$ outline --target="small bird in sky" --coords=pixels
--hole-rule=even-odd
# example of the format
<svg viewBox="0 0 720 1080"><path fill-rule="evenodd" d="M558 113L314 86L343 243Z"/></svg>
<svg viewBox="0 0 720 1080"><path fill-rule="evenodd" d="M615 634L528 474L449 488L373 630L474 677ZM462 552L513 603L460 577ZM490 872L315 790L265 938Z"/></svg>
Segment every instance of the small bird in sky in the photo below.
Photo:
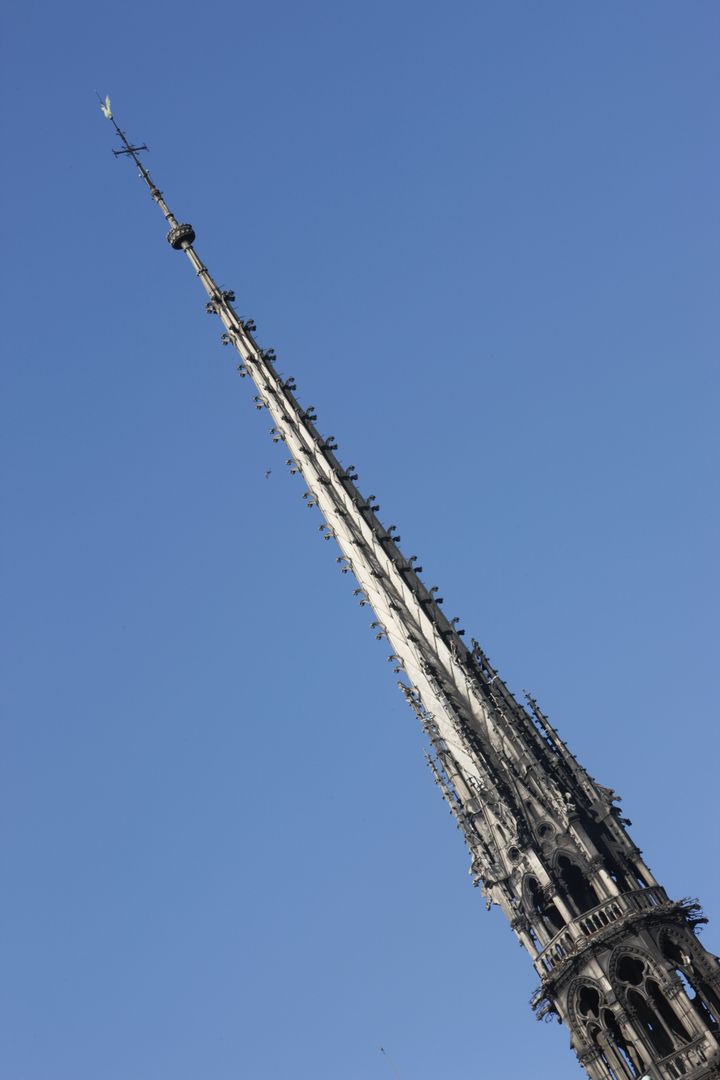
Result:
<svg viewBox="0 0 720 1080"><path fill-rule="evenodd" d="M111 101L109 95L107 95L104 101L105 102L101 101L100 106L102 112L106 119L112 119Z"/></svg>
<svg viewBox="0 0 720 1080"><path fill-rule="evenodd" d="M271 469L267 469L265 472L265 479L268 479L270 476L272 471Z"/></svg>

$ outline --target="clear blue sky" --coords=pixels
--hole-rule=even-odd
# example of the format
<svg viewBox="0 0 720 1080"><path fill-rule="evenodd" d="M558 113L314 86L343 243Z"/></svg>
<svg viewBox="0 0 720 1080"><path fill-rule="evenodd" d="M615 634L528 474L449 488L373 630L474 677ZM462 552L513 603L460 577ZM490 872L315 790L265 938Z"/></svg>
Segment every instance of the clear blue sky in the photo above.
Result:
<svg viewBox="0 0 720 1080"><path fill-rule="evenodd" d="M507 927L470 886L464 848L422 761L420 736L361 610L267 432L186 262L165 245L163 223L128 162L112 159L113 139L92 92L110 92L122 127L152 148L147 162L179 217L196 225L199 253L239 299L340 448L445 598L516 690L531 688L592 773L624 794L633 835L671 894L699 896L713 920L704 940L718 952L717 771L718 55L720 12L715 2L270 3L38 4L31 1L4 14L2 463L3 689L0 862L3 869L0 1070L8 1080L393 1080L384 1045L403 1080L449 1077L562 1080L581 1076L562 1029L537 1025L526 1005L536 977Z"/></svg>

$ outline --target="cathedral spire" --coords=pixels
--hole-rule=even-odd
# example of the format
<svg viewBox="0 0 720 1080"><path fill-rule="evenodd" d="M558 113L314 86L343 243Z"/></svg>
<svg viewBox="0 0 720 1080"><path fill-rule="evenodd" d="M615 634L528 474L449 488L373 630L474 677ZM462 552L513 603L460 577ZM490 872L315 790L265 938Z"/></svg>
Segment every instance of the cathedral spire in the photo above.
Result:
<svg viewBox="0 0 720 1080"><path fill-rule="evenodd" d="M657 883L625 829L613 791L597 783L577 761L530 695L527 709L517 701L475 640L467 646L456 619L447 620L436 588L424 585L414 556L404 557L395 525L384 526L373 498L361 494L354 466L342 466L335 438L321 435L314 410L298 401L295 383L276 372L274 351L258 345L254 321L237 316L233 291L220 289L195 251L195 230L173 215L139 156L148 147L132 145L115 121L108 98L101 106L122 144L112 153L132 159L169 227L167 242L187 256L208 297L204 310L222 322L221 341L239 354L238 373L254 382L256 407L269 412L272 440L286 444L290 473L303 476L306 504L322 514L321 534L336 545L338 568L356 579L355 598L374 615L369 625L377 640L387 641L400 689L428 737L428 765L469 846L473 883L481 885L488 905L498 905L531 957L541 983L534 1002L540 1016L552 1014L568 1026L574 1051L590 1080L708 1080L720 1077L720 965L696 938L697 906L687 901L672 901Z"/></svg>

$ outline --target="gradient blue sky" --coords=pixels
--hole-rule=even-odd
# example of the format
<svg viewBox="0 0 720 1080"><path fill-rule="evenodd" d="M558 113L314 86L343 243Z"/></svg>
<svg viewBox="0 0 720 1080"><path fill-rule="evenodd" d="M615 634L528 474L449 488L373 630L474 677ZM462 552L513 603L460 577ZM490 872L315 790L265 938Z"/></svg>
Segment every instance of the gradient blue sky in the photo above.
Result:
<svg viewBox="0 0 720 1080"><path fill-rule="evenodd" d="M482 642L514 690L530 687L592 773L624 794L633 835L671 894L699 896L713 920L704 940L718 952L717 767L718 54L720 13L716 2L492 3L37 4L31 1L4 14L2 459L3 690L0 862L3 868L0 1069L9 1080L392 1080L386 1048L402 1080L448 1077L566 1080L581 1076L562 1028L536 1024L527 1006L535 974L498 913L488 914L469 882L464 847L422 762L420 736L368 625L301 495L212 322L188 264L165 245L163 223L128 162L112 159L113 134L92 93L110 91L121 126L152 148L147 162L178 216L196 225L199 252L259 329L360 478L445 595L445 609Z"/></svg>

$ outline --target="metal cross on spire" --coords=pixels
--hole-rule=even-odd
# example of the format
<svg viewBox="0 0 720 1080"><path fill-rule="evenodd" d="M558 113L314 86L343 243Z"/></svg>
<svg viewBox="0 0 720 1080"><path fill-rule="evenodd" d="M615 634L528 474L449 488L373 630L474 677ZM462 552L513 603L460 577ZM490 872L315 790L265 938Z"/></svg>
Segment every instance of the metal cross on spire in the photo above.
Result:
<svg viewBox="0 0 720 1080"><path fill-rule="evenodd" d="M528 709L516 700L475 640L468 648L456 620L445 617L436 587L425 587L415 557L405 558L394 526L383 526L373 497L365 498L357 486L355 468L341 465L334 436L321 436L313 408L301 406L293 379L283 379L275 368L275 351L258 345L254 320L237 316L234 292L219 288L194 249L195 229L175 218L139 157L148 147L132 145L115 120L108 97L100 105L123 144L113 154L132 158L168 225L167 243L187 256L207 295L206 311L222 322L221 341L239 353L238 372L254 382L256 408L269 411L272 441L286 444L290 472L305 479L305 503L324 517L318 531L338 546L338 568L356 579L355 599L375 613L370 627L378 640L387 642L400 689L427 735L429 768L468 844L474 883L482 886L488 905L499 905L542 980L533 1002L539 1015L556 1015L571 1031L572 1046L591 1080L630 1080L645 1075L652 1080L704 1080L720 1076L720 963L700 945L693 928L701 919L697 903L669 900L624 828L613 791L597 783L573 756L531 696Z"/></svg>
<svg viewBox="0 0 720 1080"><path fill-rule="evenodd" d="M134 162L138 169L141 177L149 189L152 197L161 210L166 220L172 226L167 238L171 245L178 250L182 249L182 241L187 239L191 245L195 239L195 234L190 225L180 225L163 199L162 192L157 188L145 166L138 155L143 152L149 152L149 147L145 144L135 145L131 144L123 130L118 125L112 111L110 97L106 96L104 100L97 94L103 114L112 124L123 145L120 149L113 149L112 153L116 157L127 156Z"/></svg>

